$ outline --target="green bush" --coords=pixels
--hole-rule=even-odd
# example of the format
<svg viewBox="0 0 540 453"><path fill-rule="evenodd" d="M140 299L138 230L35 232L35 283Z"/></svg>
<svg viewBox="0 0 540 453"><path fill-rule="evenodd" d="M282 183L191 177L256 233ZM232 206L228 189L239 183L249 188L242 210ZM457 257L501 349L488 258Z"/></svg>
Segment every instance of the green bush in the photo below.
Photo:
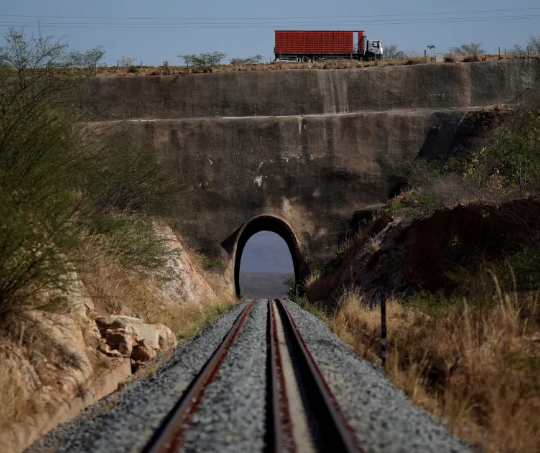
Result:
<svg viewBox="0 0 540 453"><path fill-rule="evenodd" d="M434 195L424 190L416 190L411 193L408 200L412 203L415 213L415 217L425 217L429 216L434 213L437 208L439 207L436 200Z"/></svg>
<svg viewBox="0 0 540 453"><path fill-rule="evenodd" d="M82 241L95 241L103 253L118 260L127 268L139 270L154 269L164 264L169 252L164 240L154 230L149 215L158 214L165 215L174 208L179 185L157 162L153 150L128 145L124 135L111 136L107 140L96 137L90 128L85 126L86 116L71 107L76 104L77 87L93 74L97 60L104 54L100 49L83 53L88 71L58 71L73 59L74 52L68 53L66 45L41 36L27 38L23 34L12 29L4 37L5 43L0 49L0 319L4 320L27 309L33 302L36 294L44 289L65 289L66 276L76 261Z"/></svg>
<svg viewBox="0 0 540 453"><path fill-rule="evenodd" d="M213 259L203 254L198 254L197 256L204 270L211 270L216 268L220 266L221 265L221 261L217 259Z"/></svg>
<svg viewBox="0 0 540 453"><path fill-rule="evenodd" d="M151 218L144 214L111 213L106 215L96 215L89 218L87 222L88 232L93 241L97 243L101 251L111 257L116 259L127 268L143 271L158 269L165 265L167 260L172 255L168 240L159 236L153 226Z"/></svg>
<svg viewBox="0 0 540 453"><path fill-rule="evenodd" d="M70 225L76 201L75 191L77 176L73 170L76 156L73 152L80 138L80 128L75 127L78 115L53 107L61 104L61 94L71 90L84 80L83 71L72 77L56 77L56 67L62 65L67 57L65 45L40 36L27 41L22 33L11 30L5 37L5 45L0 48L0 266L0 319L5 319L9 314L23 309L28 298L45 287L62 288L65 284L65 275L68 270L65 255L76 242L76 233Z"/></svg>
<svg viewBox="0 0 540 453"><path fill-rule="evenodd" d="M103 142L87 151L78 168L81 198L89 200L91 205L90 210L96 209L100 212L122 211L129 212L143 212L149 214L164 214L173 210L178 206L178 197L183 187L173 175L171 171L163 168L157 161L155 150L137 143L133 142L126 131L120 129L111 135Z"/></svg>

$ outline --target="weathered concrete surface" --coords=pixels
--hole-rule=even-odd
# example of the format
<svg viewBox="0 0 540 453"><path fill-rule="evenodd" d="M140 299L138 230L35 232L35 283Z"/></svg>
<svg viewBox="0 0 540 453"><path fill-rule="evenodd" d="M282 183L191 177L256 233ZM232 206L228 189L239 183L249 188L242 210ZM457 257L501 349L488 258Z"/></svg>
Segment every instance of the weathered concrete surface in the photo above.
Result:
<svg viewBox="0 0 540 453"><path fill-rule="evenodd" d="M393 109L465 107L514 102L540 84L540 59L511 59L485 62L381 67L345 70L299 70L238 72L176 76L110 77L93 79L85 88L86 107L95 107L99 113L97 119L151 119L235 116L296 115L388 110Z"/></svg>
<svg viewBox="0 0 540 453"><path fill-rule="evenodd" d="M481 63L402 66L353 70L307 70L202 74L173 77L106 78L93 80L86 88L91 100L86 103L89 108L111 106L98 115L100 126L110 126L112 120L124 120L134 139L154 147L167 165L176 168L180 179L188 182L190 192L186 209L176 215L181 231L188 240L208 255L221 258L232 277L235 247L222 248L221 243L234 243L234 235L244 223L259 215L272 215L284 220L293 231L306 268L320 261L320 257L337 244L341 234L347 229L354 211L385 201L398 183L396 164L403 156L420 154L432 156L450 151L461 120L470 112L494 104L515 102L537 91L540 84L540 59L517 59Z"/></svg>
<svg viewBox="0 0 540 453"><path fill-rule="evenodd" d="M314 261L335 245L355 210L384 201L398 182L395 166L401 157L418 153L425 145L439 153L450 150L453 131L467 110L421 111L362 113L336 116L261 118L165 120L131 122L129 126L136 140L145 142L158 150L162 159L176 168L180 179L189 182L190 192L184 212L178 213L177 222L181 225L180 230L207 254L227 260L227 253L218 246L245 222L258 215L269 214L285 219L297 234L305 255ZM429 144L424 143L428 134L431 138Z"/></svg>

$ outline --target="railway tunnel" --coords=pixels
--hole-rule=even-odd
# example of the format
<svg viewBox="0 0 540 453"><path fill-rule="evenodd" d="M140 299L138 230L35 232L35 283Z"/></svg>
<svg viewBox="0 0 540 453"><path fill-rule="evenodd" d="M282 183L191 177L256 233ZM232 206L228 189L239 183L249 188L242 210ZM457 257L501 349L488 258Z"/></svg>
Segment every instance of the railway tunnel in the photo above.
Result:
<svg viewBox="0 0 540 453"><path fill-rule="evenodd" d="M293 264L295 280L299 284L309 273L309 268L304 258L302 251L302 246L292 228L285 220L276 216L268 215L260 215L246 222L227 240L222 244L224 248L229 250L234 257L234 282L236 295L239 297L243 294L240 283L240 271L243 251L251 237L263 231L268 231L276 234L284 240L287 245ZM230 243L233 244L231 249Z"/></svg>
<svg viewBox="0 0 540 453"><path fill-rule="evenodd" d="M540 58L471 63L449 63L339 70L285 70L163 76L95 78L83 88L82 108L95 113L94 127L106 131L115 125L123 125L133 140L149 149L188 186L184 209L172 220L188 244L220 263L228 285L239 294L238 263L246 243L253 234L264 229L277 232L287 243L293 258L297 281L324 261L350 229L354 213L379 207L392 195L403 180L397 167L400 160L420 155L430 157L448 154L470 135L479 133L466 119L495 105L515 103L540 85Z"/></svg>

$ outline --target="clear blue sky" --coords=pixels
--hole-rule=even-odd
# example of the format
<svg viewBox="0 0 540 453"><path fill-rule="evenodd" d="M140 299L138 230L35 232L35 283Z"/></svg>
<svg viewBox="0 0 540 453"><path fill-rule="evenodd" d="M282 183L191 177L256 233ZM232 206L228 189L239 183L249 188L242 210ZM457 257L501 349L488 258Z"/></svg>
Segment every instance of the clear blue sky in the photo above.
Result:
<svg viewBox="0 0 540 453"><path fill-rule="evenodd" d="M5 33L10 25L20 28L24 23L31 32L40 20L43 33L60 38L64 36L72 49L84 50L101 44L106 51L106 63L111 64L124 55L134 57L146 64L160 65L166 59L172 64L180 64L177 54L219 51L227 53L227 59L262 54L267 61L272 57L274 29L323 29L364 30L369 38L382 39L384 44L398 44L401 50L423 52L427 45L434 44L439 52L464 43L481 42L489 53L495 53L498 46L509 48L515 43L524 44L529 36L540 34L540 3L536 0L456 0L452 2L436 0L385 0L376 2L359 0L279 0L265 1L243 0L88 0L0 0L0 32ZM516 20L490 20L497 17Z"/></svg>
<svg viewBox="0 0 540 453"><path fill-rule="evenodd" d="M294 273L294 268L291 255L286 243L281 237L274 233L266 231L261 231L250 238L245 247L242 256L240 270L241 273L247 272L250 273L259 272L282 273Z"/></svg>

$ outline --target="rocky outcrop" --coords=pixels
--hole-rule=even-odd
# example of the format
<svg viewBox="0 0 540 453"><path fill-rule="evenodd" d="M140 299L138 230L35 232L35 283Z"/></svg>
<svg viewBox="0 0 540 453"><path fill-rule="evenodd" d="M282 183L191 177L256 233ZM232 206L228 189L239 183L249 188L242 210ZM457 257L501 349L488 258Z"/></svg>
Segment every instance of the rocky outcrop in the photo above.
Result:
<svg viewBox="0 0 540 453"><path fill-rule="evenodd" d="M145 324L141 319L125 316L108 316L95 318L96 323L102 336L102 344L99 350L109 356L116 356L120 355L138 362L145 362L155 357L159 351L170 349L176 345L176 339L172 331L167 327L161 324Z"/></svg>
<svg viewBox="0 0 540 453"><path fill-rule="evenodd" d="M121 287L125 282L118 279L118 275L88 259L93 264L86 267L90 282L83 280L73 266L66 275L66 289L62 292L57 289L45 290L36 295L36 306L54 305L62 308L61 313L32 310L17 341L0 340L0 387L4 394L0 399L0 453L19 453L58 424L72 419L88 406L113 392L138 369L162 351L171 350L177 343L174 333L163 324L149 324L136 317L114 315L102 316L106 312L120 313L127 312L138 313L139 308L130 305L130 288L124 287L117 291L109 291L111 287ZM153 296L147 300L149 304L161 304L172 310L184 304L198 304L215 296L178 238L168 226L155 222L156 229L164 238L173 253L165 267L155 274L137 278L137 289ZM104 295L114 301L109 306L104 302Z"/></svg>
<svg viewBox="0 0 540 453"><path fill-rule="evenodd" d="M212 289L197 269L189 255L182 244L179 237L174 233L170 227L162 223L155 222L154 226L157 232L166 242L169 248L174 252L172 257L168 261L165 267L159 274L155 276L154 280L159 279L159 284L155 284L156 290L164 301L177 304L199 304L202 300L215 298L215 295Z"/></svg>

